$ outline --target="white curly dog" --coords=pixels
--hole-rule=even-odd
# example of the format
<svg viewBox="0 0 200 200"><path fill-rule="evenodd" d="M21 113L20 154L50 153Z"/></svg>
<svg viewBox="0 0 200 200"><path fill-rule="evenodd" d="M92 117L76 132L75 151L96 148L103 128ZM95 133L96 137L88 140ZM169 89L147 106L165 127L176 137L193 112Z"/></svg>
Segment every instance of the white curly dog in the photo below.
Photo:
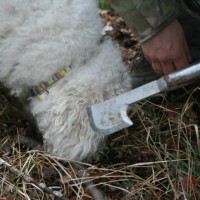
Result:
<svg viewBox="0 0 200 200"><path fill-rule="evenodd" d="M4 86L9 89L11 95L22 99L27 98L29 112L33 115L42 134L47 147L46 150L52 154L68 159L83 160L88 159L95 155L104 142L105 138L92 130L87 113L87 107L92 104L102 101L130 89L130 82L126 68L122 62L120 53L109 38L101 43L102 22L97 9L96 0L0 0L0 79Z"/></svg>

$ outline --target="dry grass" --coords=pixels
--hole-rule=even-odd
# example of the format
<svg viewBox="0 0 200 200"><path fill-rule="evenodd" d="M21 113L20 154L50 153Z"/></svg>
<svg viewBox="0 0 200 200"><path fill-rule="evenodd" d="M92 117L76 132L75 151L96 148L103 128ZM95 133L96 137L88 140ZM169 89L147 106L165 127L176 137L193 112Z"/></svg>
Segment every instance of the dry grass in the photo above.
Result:
<svg viewBox="0 0 200 200"><path fill-rule="evenodd" d="M199 199L199 176L200 178L199 161L199 111L200 105L199 100L200 94L199 87L186 90L180 90L160 96L149 101L144 101L134 106L131 115L135 122L134 126L110 137L107 150L101 155L101 159L98 162L90 164L73 162L66 162L38 150L23 148L17 141L12 138L12 134L21 134L16 123L12 131L8 124L10 124L9 117L13 112L7 113L8 107L3 96L1 99L0 116L1 143L0 146L0 157L27 175L32 177L37 182L44 183L50 188L61 193L70 199L97 199L99 190L106 195L108 199L131 199L135 200L164 199ZM45 193L33 184L25 182L21 177L14 174L7 169L1 166L0 171L0 197L8 197L5 199L56 199L51 195ZM89 189L92 183L95 187Z"/></svg>

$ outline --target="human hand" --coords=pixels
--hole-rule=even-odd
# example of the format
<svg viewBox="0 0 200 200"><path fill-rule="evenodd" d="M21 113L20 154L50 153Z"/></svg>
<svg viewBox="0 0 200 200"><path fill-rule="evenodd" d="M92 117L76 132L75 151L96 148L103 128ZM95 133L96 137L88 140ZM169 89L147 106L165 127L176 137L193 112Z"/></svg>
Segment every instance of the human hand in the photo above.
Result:
<svg viewBox="0 0 200 200"><path fill-rule="evenodd" d="M169 73L180 69L185 67L189 65L190 59L189 51L182 27L181 26L177 20L175 20L171 23L165 28L150 39L141 45L144 55L147 60L151 65L155 72L161 75L169 74Z"/></svg>

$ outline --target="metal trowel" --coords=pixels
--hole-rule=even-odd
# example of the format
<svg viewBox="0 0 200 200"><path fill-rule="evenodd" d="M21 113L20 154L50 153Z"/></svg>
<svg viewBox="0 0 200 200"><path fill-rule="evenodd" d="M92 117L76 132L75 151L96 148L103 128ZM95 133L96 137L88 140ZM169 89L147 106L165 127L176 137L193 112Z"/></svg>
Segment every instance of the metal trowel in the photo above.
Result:
<svg viewBox="0 0 200 200"><path fill-rule="evenodd" d="M119 95L106 101L97 104L91 105L88 109L88 113L90 120L92 128L97 132L104 135L108 135L116 132L122 129L133 125L133 123L130 119L127 114L127 109L129 105L145 99L161 92L166 91L173 90L190 84L196 81L200 80L200 62L192 65L187 68L172 73L164 76L156 80L149 83L127 92Z"/></svg>

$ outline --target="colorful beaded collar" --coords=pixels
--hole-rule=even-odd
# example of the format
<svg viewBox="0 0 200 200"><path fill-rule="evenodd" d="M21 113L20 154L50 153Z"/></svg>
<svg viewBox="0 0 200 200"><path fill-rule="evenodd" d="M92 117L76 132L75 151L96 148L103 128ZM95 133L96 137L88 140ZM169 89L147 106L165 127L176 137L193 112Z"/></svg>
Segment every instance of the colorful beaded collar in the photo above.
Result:
<svg viewBox="0 0 200 200"><path fill-rule="evenodd" d="M71 70L71 66L68 66L55 73L50 77L47 80L47 81L42 82L36 85L30 89L30 96L35 97L33 96L37 96L39 100L45 100L49 93L49 90L48 89L58 81L63 78L66 74L68 72Z"/></svg>

